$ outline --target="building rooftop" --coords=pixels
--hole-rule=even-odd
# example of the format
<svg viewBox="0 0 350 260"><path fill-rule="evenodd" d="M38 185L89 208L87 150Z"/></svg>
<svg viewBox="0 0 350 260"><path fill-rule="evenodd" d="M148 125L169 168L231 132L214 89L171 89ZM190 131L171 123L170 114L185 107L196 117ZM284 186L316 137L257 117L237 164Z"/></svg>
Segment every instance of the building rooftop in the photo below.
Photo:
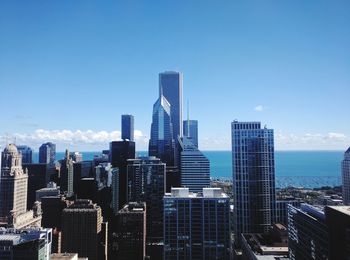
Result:
<svg viewBox="0 0 350 260"><path fill-rule="evenodd" d="M171 188L171 193L165 193L165 197L184 198L228 198L227 194L223 193L221 188L203 188L203 192L196 193L190 192L189 193L189 188L183 187L177 187L175 188Z"/></svg>
<svg viewBox="0 0 350 260"><path fill-rule="evenodd" d="M328 207L340 212L349 216L350 216L350 206L328 206Z"/></svg>
<svg viewBox="0 0 350 260"><path fill-rule="evenodd" d="M137 202L129 202L128 204L124 205L125 206L121 209L120 209L118 213L140 213L144 212L146 208L146 204L145 203Z"/></svg>

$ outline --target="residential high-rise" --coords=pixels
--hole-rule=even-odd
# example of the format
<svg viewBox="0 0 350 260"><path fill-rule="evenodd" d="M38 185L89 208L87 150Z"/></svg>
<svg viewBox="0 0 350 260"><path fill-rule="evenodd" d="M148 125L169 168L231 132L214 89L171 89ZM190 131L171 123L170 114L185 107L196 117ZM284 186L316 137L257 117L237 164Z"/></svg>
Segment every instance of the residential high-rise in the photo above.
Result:
<svg viewBox="0 0 350 260"><path fill-rule="evenodd" d="M147 235L149 241L158 241L162 238L163 208L163 202L162 202L166 187L166 167L165 163L161 162L159 158L153 157L141 157L133 160L128 160L128 168L129 192L129 201L142 201L146 202L147 208Z"/></svg>
<svg viewBox="0 0 350 260"><path fill-rule="evenodd" d="M32 154L33 152L31 148L25 145L21 145L17 146L17 148L18 152L22 154L22 162L23 164L28 163L32 164Z"/></svg>
<svg viewBox="0 0 350 260"><path fill-rule="evenodd" d="M203 188L210 186L210 162L196 146L192 143L192 139L185 136L180 140L181 150L180 160L181 164L181 186L189 188L190 192L201 192Z"/></svg>
<svg viewBox="0 0 350 260"><path fill-rule="evenodd" d="M328 228L329 236L329 259L350 259L350 238L349 234L350 230L350 206L325 206L326 223Z"/></svg>
<svg viewBox="0 0 350 260"><path fill-rule="evenodd" d="M126 140L121 141L116 141L110 142L110 162L113 168L118 168L119 172L118 176L119 178L119 209L122 208L127 201L127 192L128 194L127 187L128 183L127 182L127 159L135 159L135 142Z"/></svg>
<svg viewBox="0 0 350 260"><path fill-rule="evenodd" d="M22 155L18 151L16 145L12 144L8 144L2 153L1 168L0 195L0 222L4 223L8 223L10 216L17 216L26 213L27 209L27 199L28 179L28 175L26 171L23 171L22 164Z"/></svg>
<svg viewBox="0 0 350 260"><path fill-rule="evenodd" d="M276 214L275 219L276 217L276 223L278 223L282 224L287 227L288 225L288 205L291 205L295 207L299 208L301 204L301 202L300 200L292 199L278 199L280 200L276 200Z"/></svg>
<svg viewBox="0 0 350 260"><path fill-rule="evenodd" d="M134 141L134 116L132 115L122 115L121 122L122 129L121 134L123 140L127 140Z"/></svg>
<svg viewBox="0 0 350 260"><path fill-rule="evenodd" d="M275 189L274 143L273 129L261 128L260 122L244 122L232 121L232 155L234 216L235 221L234 226L235 242L236 246L240 246L241 233L266 233L275 219L275 206L276 202Z"/></svg>
<svg viewBox="0 0 350 260"><path fill-rule="evenodd" d="M146 255L146 204L141 202L129 202L118 212L117 217L117 223L116 252L115 259L126 260L132 259L139 260L144 260Z"/></svg>
<svg viewBox="0 0 350 260"><path fill-rule="evenodd" d="M54 163L56 155L56 145L50 142L48 142L43 144L42 144L39 149L39 163L52 164Z"/></svg>
<svg viewBox="0 0 350 260"><path fill-rule="evenodd" d="M80 257L87 257L91 260L99 260L103 259L99 256L100 248L100 242L104 236L102 233L102 224L103 220L101 208L89 200L76 200L73 204L63 210L62 217L62 252L77 252Z"/></svg>
<svg viewBox="0 0 350 260"><path fill-rule="evenodd" d="M329 251L329 239L325 219L325 215L322 208L320 208L306 204L301 204L301 208L297 208L291 205L288 205L288 237L289 257L291 260L310 259L315 259L324 260L328 259Z"/></svg>
<svg viewBox="0 0 350 260"><path fill-rule="evenodd" d="M166 193L164 197L164 259L225 259L231 259L231 236L230 213L230 207L229 198L226 194L222 193L220 188L204 188L202 193L190 193L188 188L172 188L170 193Z"/></svg>
<svg viewBox="0 0 350 260"><path fill-rule="evenodd" d="M50 260L51 251L52 231L51 229L31 228L26 229L0 229L0 260L10 260L31 259L46 260Z"/></svg>
<svg viewBox="0 0 350 260"><path fill-rule="evenodd" d="M164 96L161 93L159 99L155 103L153 107L153 112L151 130L151 137L149 141L149 156L154 156L158 158L163 162L170 166L174 166L175 162L175 142L173 132L173 127L171 119L171 108L170 104Z"/></svg>
<svg viewBox="0 0 350 260"><path fill-rule="evenodd" d="M167 101L169 102L170 106L171 121L173 128L173 136L176 141L178 136L182 137L182 118L183 96L183 78L182 73L178 72L171 71L167 71L159 74L159 90L160 96L164 96Z"/></svg>
<svg viewBox="0 0 350 260"><path fill-rule="evenodd" d="M196 120L184 120L183 123L183 132L184 132L183 136L191 138L193 144L198 148L198 121Z"/></svg>
<svg viewBox="0 0 350 260"><path fill-rule="evenodd" d="M65 157L64 159L59 161L60 163L60 186L61 192L65 193L67 197L72 197L74 194L74 171L73 160L70 158L68 149L67 151L66 149Z"/></svg>
<svg viewBox="0 0 350 260"><path fill-rule="evenodd" d="M341 165L342 169L342 182L343 200L343 204L346 205L350 205L350 146L344 154L344 158Z"/></svg>
<svg viewBox="0 0 350 260"><path fill-rule="evenodd" d="M118 168L112 168L111 177L112 181L111 185L112 193L112 198L111 207L114 214L117 214L120 207L119 206L119 172Z"/></svg>

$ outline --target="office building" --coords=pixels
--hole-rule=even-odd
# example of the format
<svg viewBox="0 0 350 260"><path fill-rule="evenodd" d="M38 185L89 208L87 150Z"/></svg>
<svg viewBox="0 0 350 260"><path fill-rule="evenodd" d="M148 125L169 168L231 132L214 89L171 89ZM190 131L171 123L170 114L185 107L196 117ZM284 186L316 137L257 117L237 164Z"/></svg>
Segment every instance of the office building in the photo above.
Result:
<svg viewBox="0 0 350 260"><path fill-rule="evenodd" d="M17 145L18 152L22 154L22 162L23 164L27 163L31 164L32 162L32 154L33 152L31 148L25 145L19 145L18 147Z"/></svg>
<svg viewBox="0 0 350 260"><path fill-rule="evenodd" d="M65 199L67 198L62 195L57 195L59 196L50 196L42 197L41 200L41 205L43 213L42 214L42 226L46 228L58 229L60 232L62 229L62 223L61 216L64 208L65 209L72 203L69 201Z"/></svg>
<svg viewBox="0 0 350 260"><path fill-rule="evenodd" d="M193 144L198 148L198 121L196 120L184 120L183 123L183 132L184 132L183 136L186 137L191 138Z"/></svg>
<svg viewBox="0 0 350 260"><path fill-rule="evenodd" d="M83 160L83 155L81 153L77 152L70 152L70 154L69 155L72 160L76 163L82 162Z"/></svg>
<svg viewBox="0 0 350 260"><path fill-rule="evenodd" d="M203 155L203 153L192 143L192 139L185 136L180 140L181 150L180 160L181 164L181 186L189 188L190 192L201 192L203 188L210 186L210 163L207 157Z"/></svg>
<svg viewBox="0 0 350 260"><path fill-rule="evenodd" d="M282 224L287 227L288 225L288 205L291 205L295 207L299 208L301 204L301 202L302 201L289 198L285 199L276 200L276 221L274 222Z"/></svg>
<svg viewBox="0 0 350 260"><path fill-rule="evenodd" d="M76 253L55 253L51 254L51 260L87 260L87 258L81 258L79 257L78 259L78 254Z"/></svg>
<svg viewBox="0 0 350 260"><path fill-rule="evenodd" d="M326 222L328 230L329 236L329 259L350 259L350 235L349 237L350 231L350 206L327 206L325 208Z"/></svg>
<svg viewBox="0 0 350 260"><path fill-rule="evenodd" d="M190 193L188 188L172 188L170 193L166 193L164 197L164 259L231 259L231 236L230 213L229 197L222 192L220 188L204 188L201 193Z"/></svg>
<svg viewBox="0 0 350 260"><path fill-rule="evenodd" d="M50 142L48 142L43 144L42 144L39 149L39 163L49 164L53 164L56 158L56 145Z"/></svg>
<svg viewBox="0 0 350 260"><path fill-rule="evenodd" d="M121 130L122 128L121 134L121 138L124 140L134 141L134 116L132 115L122 115L121 120Z"/></svg>
<svg viewBox="0 0 350 260"><path fill-rule="evenodd" d="M103 220L101 208L89 200L76 200L73 204L63 210L62 217L62 252L77 252L80 257L88 257L89 260L101 260L100 252L101 240L104 240L105 236L102 232L102 224Z"/></svg>
<svg viewBox="0 0 350 260"><path fill-rule="evenodd" d="M0 260L10 260L31 259L46 260L50 260L51 251L52 231L51 229L34 228L26 229L6 229L2 228L0 231Z"/></svg>
<svg viewBox="0 0 350 260"><path fill-rule="evenodd" d="M342 174L342 182L343 200L343 204L346 205L350 205L350 146L344 154L344 158L341 164Z"/></svg>
<svg viewBox="0 0 350 260"><path fill-rule="evenodd" d="M22 155L18 151L16 145L12 144L8 144L2 153L1 168L0 195L0 222L4 223L8 223L10 217L11 218L26 213L27 209L27 196L28 180L28 176L27 172L23 170L22 165Z"/></svg>
<svg viewBox="0 0 350 260"><path fill-rule="evenodd" d="M51 164L37 163L33 163L29 164L22 164L23 169L28 173L28 179L27 202L27 208L28 210L32 208L36 198L36 191L40 189L45 188L50 181L56 178L57 174L56 170L55 165Z"/></svg>
<svg viewBox="0 0 350 260"><path fill-rule="evenodd" d="M291 260L310 259L328 259L329 251L329 238L323 208L321 208L302 203L300 208L297 208L291 205L288 205L288 236L289 256Z"/></svg>
<svg viewBox="0 0 350 260"><path fill-rule="evenodd" d="M175 143L173 131L173 126L171 120L171 113L170 104L165 97L161 94L159 98L155 103L153 107L153 112L151 130L151 137L149 141L149 156L154 156L161 159L160 160L164 163L169 166L175 166Z"/></svg>
<svg viewBox="0 0 350 260"><path fill-rule="evenodd" d="M35 200L41 202L41 198L43 197L54 196L59 196L60 194L60 187L57 186L56 183L52 182L49 182L46 187L38 190L36 190L35 195L36 193Z"/></svg>
<svg viewBox="0 0 350 260"><path fill-rule="evenodd" d="M275 189L274 143L273 129L261 128L260 122L242 122L234 121L232 124L232 155L234 214L235 221L234 226L235 243L238 248L240 244L241 233L266 233L275 219L275 206L276 202Z"/></svg>
<svg viewBox="0 0 350 260"><path fill-rule="evenodd" d="M118 212L120 207L119 206L119 172L118 168L112 168L112 173L111 171L112 177L112 182L111 186L112 190L112 202L111 207L113 211L114 214L118 214L116 213Z"/></svg>
<svg viewBox="0 0 350 260"><path fill-rule="evenodd" d="M130 259L141 260L145 259L146 253L146 204L141 202L129 202L118 212L117 217L117 223L116 252L116 259L126 260Z"/></svg>
<svg viewBox="0 0 350 260"><path fill-rule="evenodd" d="M163 197L165 193L166 183L166 165L159 160L161 159L154 157L141 157L133 160L128 160L128 177L130 190L129 195L129 201L142 201L146 202L147 208L147 234L149 241L158 241L162 238L163 208Z"/></svg>
<svg viewBox="0 0 350 260"><path fill-rule="evenodd" d="M60 165L60 186L61 192L62 192L68 197L72 197L74 194L74 163L72 159L70 158L68 150L66 150L65 157L64 159L59 161Z"/></svg>
<svg viewBox="0 0 350 260"><path fill-rule="evenodd" d="M93 177L93 173L94 171L93 166L93 162L91 161L83 161L75 162L72 158L73 162L73 174L74 172L73 181L73 189L74 193L78 193L79 191L79 185L81 181L82 178L86 178Z"/></svg>
<svg viewBox="0 0 350 260"><path fill-rule="evenodd" d="M127 159L135 159L135 142L131 141L124 140L122 141L114 141L110 143L110 162L113 168L118 168L119 172L119 210L127 201L127 193L128 195L127 186Z"/></svg>
<svg viewBox="0 0 350 260"><path fill-rule="evenodd" d="M169 103L170 107L171 121L173 128L173 136L176 141L177 138L182 136L182 124L183 90L183 78L182 73L178 72L171 71L167 71L159 74L159 90L160 96L164 96L164 97Z"/></svg>

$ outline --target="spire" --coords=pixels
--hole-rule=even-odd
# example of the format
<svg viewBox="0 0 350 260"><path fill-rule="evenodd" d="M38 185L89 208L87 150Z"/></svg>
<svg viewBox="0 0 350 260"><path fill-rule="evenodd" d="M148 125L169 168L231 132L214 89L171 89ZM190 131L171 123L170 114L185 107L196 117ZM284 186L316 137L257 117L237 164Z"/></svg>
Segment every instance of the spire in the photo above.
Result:
<svg viewBox="0 0 350 260"><path fill-rule="evenodd" d="M190 126L189 111L189 100L187 100L187 137L190 137Z"/></svg>

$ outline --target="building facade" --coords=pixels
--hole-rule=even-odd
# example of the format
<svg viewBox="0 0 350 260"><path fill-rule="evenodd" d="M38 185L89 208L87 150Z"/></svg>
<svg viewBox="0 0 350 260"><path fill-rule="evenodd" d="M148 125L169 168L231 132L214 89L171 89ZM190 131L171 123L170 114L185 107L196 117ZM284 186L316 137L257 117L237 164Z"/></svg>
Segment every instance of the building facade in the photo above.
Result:
<svg viewBox="0 0 350 260"><path fill-rule="evenodd" d="M190 192L201 192L203 188L210 186L210 163L208 159L202 152L198 150L197 146L193 144L192 139L185 136L180 140L181 150L180 160L181 178L181 186L189 188Z"/></svg>
<svg viewBox="0 0 350 260"><path fill-rule="evenodd" d="M22 162L23 164L28 163L32 163L32 154L33 152L31 148L25 145L19 145L18 147L17 145L18 152L22 154Z"/></svg>
<svg viewBox="0 0 350 260"><path fill-rule="evenodd" d="M344 158L341 164L342 172L342 181L343 201L344 205L350 205L350 146L344 154Z"/></svg>
<svg viewBox="0 0 350 260"><path fill-rule="evenodd" d="M65 157L64 159L59 161L60 163L60 186L61 192L66 193L64 194L68 197L72 197L74 194L74 162L70 157L69 152L70 151L66 150Z"/></svg>
<svg viewBox="0 0 350 260"><path fill-rule="evenodd" d="M171 193L166 193L164 197L164 259L199 259L231 259L231 234L229 198L226 194L222 193L220 188L204 188L202 193L190 193L188 188L172 188Z"/></svg>
<svg viewBox="0 0 350 260"><path fill-rule="evenodd" d="M183 123L183 136L188 137L192 139L192 143L198 148L198 121L196 120L184 120Z"/></svg>
<svg viewBox="0 0 350 260"><path fill-rule="evenodd" d="M127 140L134 141L134 116L132 115L122 115L121 120L121 129L122 129L121 133L121 137L123 140Z"/></svg>
<svg viewBox="0 0 350 260"><path fill-rule="evenodd" d="M39 148L39 163L52 164L53 164L56 158L56 145L50 142L49 142L42 144Z"/></svg>
<svg viewBox="0 0 350 260"><path fill-rule="evenodd" d="M234 217L235 221L234 225L235 243L239 248L241 233L266 233L275 219L275 206L276 202L275 189L274 143L273 129L261 128L260 122L243 122L233 121L231 126L232 128L232 152L233 186L234 208Z"/></svg>
<svg viewBox="0 0 350 260"><path fill-rule="evenodd" d="M280 223L284 225L284 226L288 226L288 205L291 205L298 208L300 207L301 203L299 200L290 199L287 199L283 200L276 200L276 223Z"/></svg>

